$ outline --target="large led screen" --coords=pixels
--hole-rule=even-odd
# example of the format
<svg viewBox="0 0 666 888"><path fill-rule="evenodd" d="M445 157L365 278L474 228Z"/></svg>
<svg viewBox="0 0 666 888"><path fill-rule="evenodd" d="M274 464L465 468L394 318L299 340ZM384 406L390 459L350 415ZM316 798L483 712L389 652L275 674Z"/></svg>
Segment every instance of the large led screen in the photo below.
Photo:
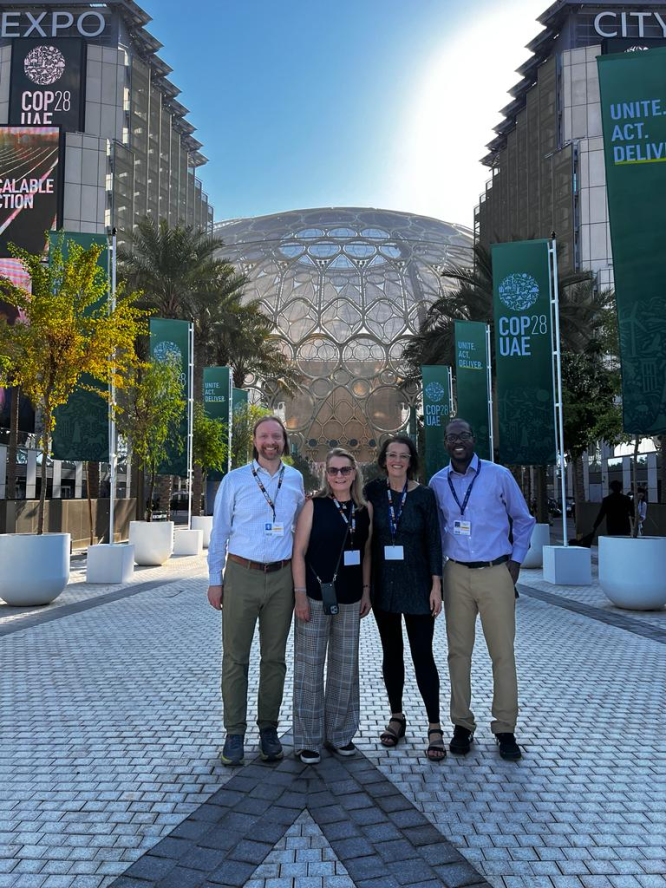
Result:
<svg viewBox="0 0 666 888"><path fill-rule="evenodd" d="M0 258L9 257L8 243L13 243L31 253L41 253L46 247L46 232L57 227L60 198L60 130L56 127L0 127Z"/></svg>
<svg viewBox="0 0 666 888"><path fill-rule="evenodd" d="M11 84L10 97L9 124L19 126L60 126L63 131L84 131L83 112L85 105L82 87L85 58L85 41L76 38L36 39L15 39L12 44Z"/></svg>

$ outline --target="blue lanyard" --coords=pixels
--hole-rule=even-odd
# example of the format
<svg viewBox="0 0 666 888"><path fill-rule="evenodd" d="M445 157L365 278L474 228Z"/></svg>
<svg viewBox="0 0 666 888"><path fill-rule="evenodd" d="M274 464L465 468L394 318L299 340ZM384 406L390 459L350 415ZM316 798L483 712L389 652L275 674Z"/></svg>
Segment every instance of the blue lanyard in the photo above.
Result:
<svg viewBox="0 0 666 888"><path fill-rule="evenodd" d="M337 499L333 498L333 501L340 515L350 531L352 550L354 545L354 536L356 528L356 508L355 503L351 500L350 517L347 517L346 510Z"/></svg>
<svg viewBox="0 0 666 888"><path fill-rule="evenodd" d="M387 490L389 514L389 519L392 542L395 546L395 540L407 495L409 479L406 480L402 493L399 508L397 515L394 508L390 483L387 478Z"/></svg>
<svg viewBox="0 0 666 888"><path fill-rule="evenodd" d="M275 503L271 498L259 477L254 465L252 467L252 473L254 478L272 511L274 524L276 521L276 502L282 484L285 471L285 466L283 465L279 475L277 489L275 495Z"/></svg>
<svg viewBox="0 0 666 888"><path fill-rule="evenodd" d="M477 470L467 489L462 505L461 504L450 477L450 470L447 476L449 486L454 499L460 510L461 517L464 516L464 513L469 501L473 487L480 473L481 467L481 460L479 460Z"/></svg>

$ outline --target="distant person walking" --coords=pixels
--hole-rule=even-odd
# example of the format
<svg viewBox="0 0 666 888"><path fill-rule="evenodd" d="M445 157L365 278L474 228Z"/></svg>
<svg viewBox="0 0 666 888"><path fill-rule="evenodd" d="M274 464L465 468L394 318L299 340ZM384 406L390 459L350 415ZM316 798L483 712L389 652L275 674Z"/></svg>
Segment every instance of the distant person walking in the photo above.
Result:
<svg viewBox="0 0 666 888"><path fill-rule="evenodd" d="M638 536L643 536L643 530L645 519L646 521L648 507L646 491L642 489L638 491L638 501L636 511L637 511L638 529Z"/></svg>
<svg viewBox="0 0 666 888"><path fill-rule="evenodd" d="M634 505L630 497L622 493L622 485L620 481L615 480L610 483L611 493L603 498L601 507L593 526L593 533L606 518L606 535L632 535L632 522L634 518Z"/></svg>
<svg viewBox="0 0 666 888"><path fill-rule="evenodd" d="M261 758L265 761L276 761L284 756L277 729L286 671L285 651L292 618L294 599L291 565L294 523L305 499L302 474L281 462L281 457L289 452L287 433L278 417L267 416L258 420L253 429L253 459L251 464L232 471L223 478L215 499L213 526L208 553L209 578L208 599L212 607L222 611L222 692L226 738L221 758L224 765L243 765L250 653L257 620L259 624L260 650L258 713Z"/></svg>
<svg viewBox="0 0 666 888"><path fill-rule="evenodd" d="M454 730L449 749L454 753L467 754L477 725L471 709L471 666L477 616L479 614L493 669L492 729L502 758L516 760L522 756L514 734L518 713L518 692L514 650L516 585L521 564L528 550L535 521L514 478L505 467L480 459L475 452L475 439L470 424L457 418L446 426L444 440L451 459L450 465L434 475L430 482L438 502L444 554L448 559L444 569L444 604L449 654L448 658L451 686L451 714Z"/></svg>

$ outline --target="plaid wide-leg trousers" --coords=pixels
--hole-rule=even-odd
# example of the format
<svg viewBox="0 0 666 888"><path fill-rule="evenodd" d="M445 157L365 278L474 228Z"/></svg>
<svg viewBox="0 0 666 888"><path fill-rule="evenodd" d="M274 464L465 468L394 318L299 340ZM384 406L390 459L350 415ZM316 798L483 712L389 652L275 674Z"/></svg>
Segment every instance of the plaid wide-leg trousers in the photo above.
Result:
<svg viewBox="0 0 666 888"><path fill-rule="evenodd" d="M359 651L360 603L340 604L338 615L330 616L323 614L323 603L309 598L310 622L295 619L293 721L294 745L296 752L305 749L319 752L325 741L337 747L349 745L358 729L360 716L358 658ZM324 687L324 668L327 660L326 683Z"/></svg>

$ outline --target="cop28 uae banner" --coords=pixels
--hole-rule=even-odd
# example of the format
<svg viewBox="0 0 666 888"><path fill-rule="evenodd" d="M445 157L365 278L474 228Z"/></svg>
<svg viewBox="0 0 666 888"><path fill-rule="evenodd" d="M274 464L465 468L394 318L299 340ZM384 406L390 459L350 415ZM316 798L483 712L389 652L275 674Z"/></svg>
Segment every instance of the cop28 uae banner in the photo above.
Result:
<svg viewBox="0 0 666 888"><path fill-rule="evenodd" d="M598 57L606 175L614 272L615 294L618 314L622 384L623 426L626 432L636 435L655 435L666 430L666 47L644 51Z"/></svg>
<svg viewBox="0 0 666 888"><path fill-rule="evenodd" d="M177 435L179 441L169 446L167 460L159 467L160 474L187 476L188 468L188 457L187 453L188 433L189 379L190 347L190 323L186 321L154 318L150 320L150 355L152 360L163 361L175 358L180 369L180 375L183 391L183 397L186 402Z"/></svg>
<svg viewBox="0 0 666 888"><path fill-rule="evenodd" d="M452 400L451 379L451 367L443 365L422 365L421 370L422 378L425 445L425 470L427 483L434 474L449 463L449 456L444 444L444 431L451 417Z"/></svg>
<svg viewBox="0 0 666 888"><path fill-rule="evenodd" d="M457 408L456 417L468 421L475 432L477 454L484 459L493 460L493 455L490 451L490 399L488 374L490 358L488 351L488 326L482 322L462 321L455 321L454 328L456 371L456 396Z"/></svg>
<svg viewBox="0 0 666 888"><path fill-rule="evenodd" d="M228 434L228 454L226 471L230 470L231 452L232 416L233 407L232 394L232 377L230 367L225 367L204 367L203 390L203 400L204 412L208 418L218 420L225 424ZM219 481L226 472L208 472L208 480Z"/></svg>
<svg viewBox="0 0 666 888"><path fill-rule="evenodd" d="M512 465L539 465L554 464L556 460L553 354L550 291L549 241L544 239L492 245L492 264L496 357L497 403L499 426L499 458L501 463Z"/></svg>

